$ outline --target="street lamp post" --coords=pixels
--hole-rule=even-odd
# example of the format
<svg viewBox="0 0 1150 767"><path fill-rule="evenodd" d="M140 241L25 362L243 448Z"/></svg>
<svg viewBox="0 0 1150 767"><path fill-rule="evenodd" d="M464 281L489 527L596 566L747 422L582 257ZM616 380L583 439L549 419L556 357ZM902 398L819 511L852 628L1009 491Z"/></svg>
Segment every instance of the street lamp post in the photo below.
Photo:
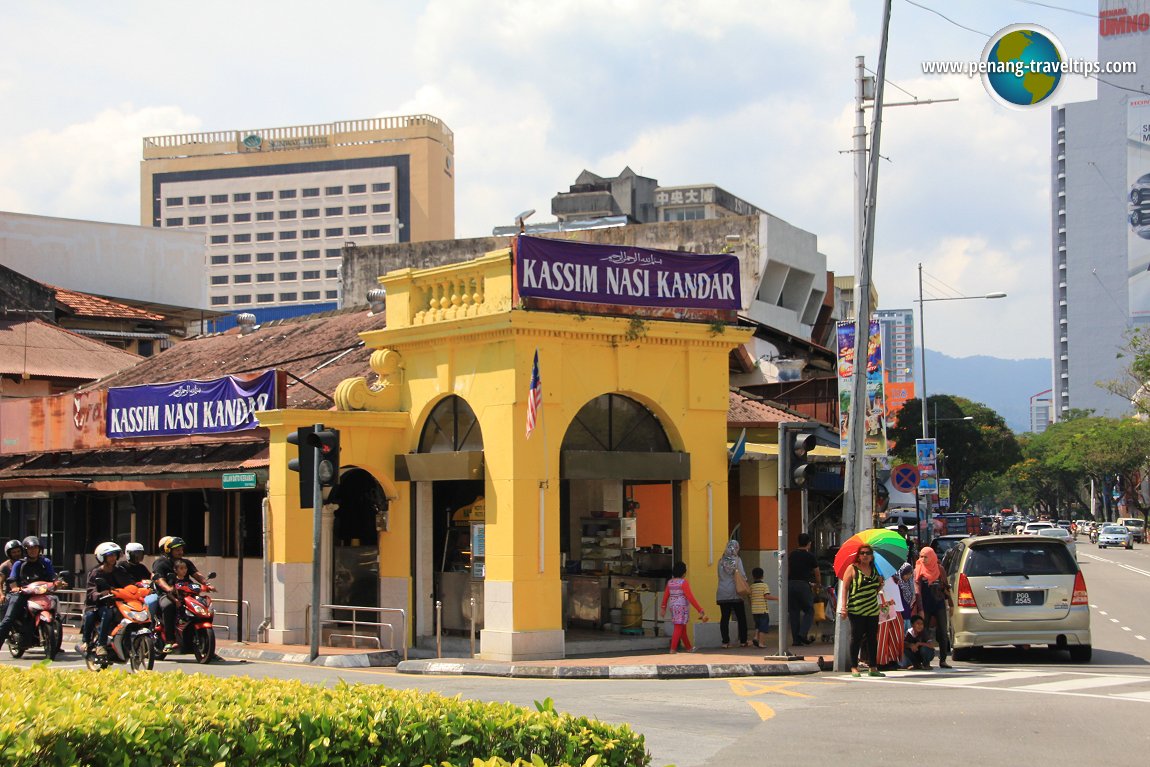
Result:
<svg viewBox="0 0 1150 767"><path fill-rule="evenodd" d="M928 418L926 405L927 401L926 369L925 356L925 329L924 306L925 302L988 299L997 299L1006 297L1006 292L994 292L978 296L967 296L928 298L923 297L922 264L918 263L919 297L915 302L919 304L920 334L920 357L922 390L920 396L922 420L922 439L929 438Z"/></svg>

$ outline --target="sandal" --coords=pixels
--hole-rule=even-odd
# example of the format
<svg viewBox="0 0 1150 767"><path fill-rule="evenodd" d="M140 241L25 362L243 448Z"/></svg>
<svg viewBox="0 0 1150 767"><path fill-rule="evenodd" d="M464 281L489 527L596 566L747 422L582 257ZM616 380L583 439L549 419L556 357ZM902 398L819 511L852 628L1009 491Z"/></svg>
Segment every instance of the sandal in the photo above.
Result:
<svg viewBox="0 0 1150 767"><path fill-rule="evenodd" d="M724 643L720 646L724 649L730 649L732 645L729 643Z"/></svg>
<svg viewBox="0 0 1150 767"><path fill-rule="evenodd" d="M746 648L751 646L751 642L742 642L741 644L740 642L740 647Z"/></svg>

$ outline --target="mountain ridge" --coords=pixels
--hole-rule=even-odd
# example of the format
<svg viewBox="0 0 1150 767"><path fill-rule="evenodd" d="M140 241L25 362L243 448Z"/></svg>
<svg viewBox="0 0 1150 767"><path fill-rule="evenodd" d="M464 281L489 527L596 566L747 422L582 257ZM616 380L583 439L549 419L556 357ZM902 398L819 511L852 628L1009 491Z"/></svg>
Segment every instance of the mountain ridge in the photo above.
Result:
<svg viewBox="0 0 1150 767"><path fill-rule="evenodd" d="M983 355L964 357L952 357L928 348L926 352L927 397L944 394L956 395L984 404L999 413L1015 433L1030 432L1030 397L1051 388L1053 379L1052 359L1048 358L1006 359Z"/></svg>

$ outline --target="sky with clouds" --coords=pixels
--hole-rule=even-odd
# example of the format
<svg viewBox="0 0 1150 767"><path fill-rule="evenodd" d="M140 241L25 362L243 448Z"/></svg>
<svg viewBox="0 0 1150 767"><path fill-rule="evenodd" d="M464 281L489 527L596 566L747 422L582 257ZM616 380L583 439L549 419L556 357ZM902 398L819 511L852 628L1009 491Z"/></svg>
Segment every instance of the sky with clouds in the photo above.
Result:
<svg viewBox="0 0 1150 767"><path fill-rule="evenodd" d="M0 210L138 224L139 164L143 136L199 131L248 129L426 112L443 119L455 134L456 236L483 236L527 207L539 210L532 222L549 219L550 199L585 169L611 176L627 165L667 186L711 182L816 235L833 271L852 274L852 142L855 56L877 69L881 0L482 0L347 0L237 4L206 0L191 4L117 1L7 4L0 14ZM957 102L885 110L873 279L884 308L908 307L918 294L917 263L928 274L927 296L1010 293L1004 301L934 303L928 311L929 347L954 356L1049 357L1051 352L1050 110L1011 111L992 101L977 77L922 75L923 60L978 59L989 34L1012 23L1035 22L1053 31L1073 59L1097 57L1097 4L1086 0L1052 0L1060 9L1020 0L893 0L886 101L957 98ZM1057 101L1089 100L1102 85L1068 76Z"/></svg>

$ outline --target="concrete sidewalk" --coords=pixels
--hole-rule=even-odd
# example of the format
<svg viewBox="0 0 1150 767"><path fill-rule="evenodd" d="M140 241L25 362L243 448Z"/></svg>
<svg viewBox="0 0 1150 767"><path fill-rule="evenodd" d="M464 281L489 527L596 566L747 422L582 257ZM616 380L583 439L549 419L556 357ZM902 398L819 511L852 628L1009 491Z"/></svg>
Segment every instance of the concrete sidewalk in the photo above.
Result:
<svg viewBox="0 0 1150 767"><path fill-rule="evenodd" d="M323 647L313 665L348 668L395 667L398 673L436 675L461 675L524 678L650 679L740 677L814 674L820 671L819 657L831 661L834 652L830 646L813 645L794 649L803 654L783 660L769 659L778 649L744 648L705 648L692 653L636 652L523 662L503 662L472 658L402 659L402 651ZM259 643L241 643L220 639L216 652L223 658L309 664L308 646Z"/></svg>

